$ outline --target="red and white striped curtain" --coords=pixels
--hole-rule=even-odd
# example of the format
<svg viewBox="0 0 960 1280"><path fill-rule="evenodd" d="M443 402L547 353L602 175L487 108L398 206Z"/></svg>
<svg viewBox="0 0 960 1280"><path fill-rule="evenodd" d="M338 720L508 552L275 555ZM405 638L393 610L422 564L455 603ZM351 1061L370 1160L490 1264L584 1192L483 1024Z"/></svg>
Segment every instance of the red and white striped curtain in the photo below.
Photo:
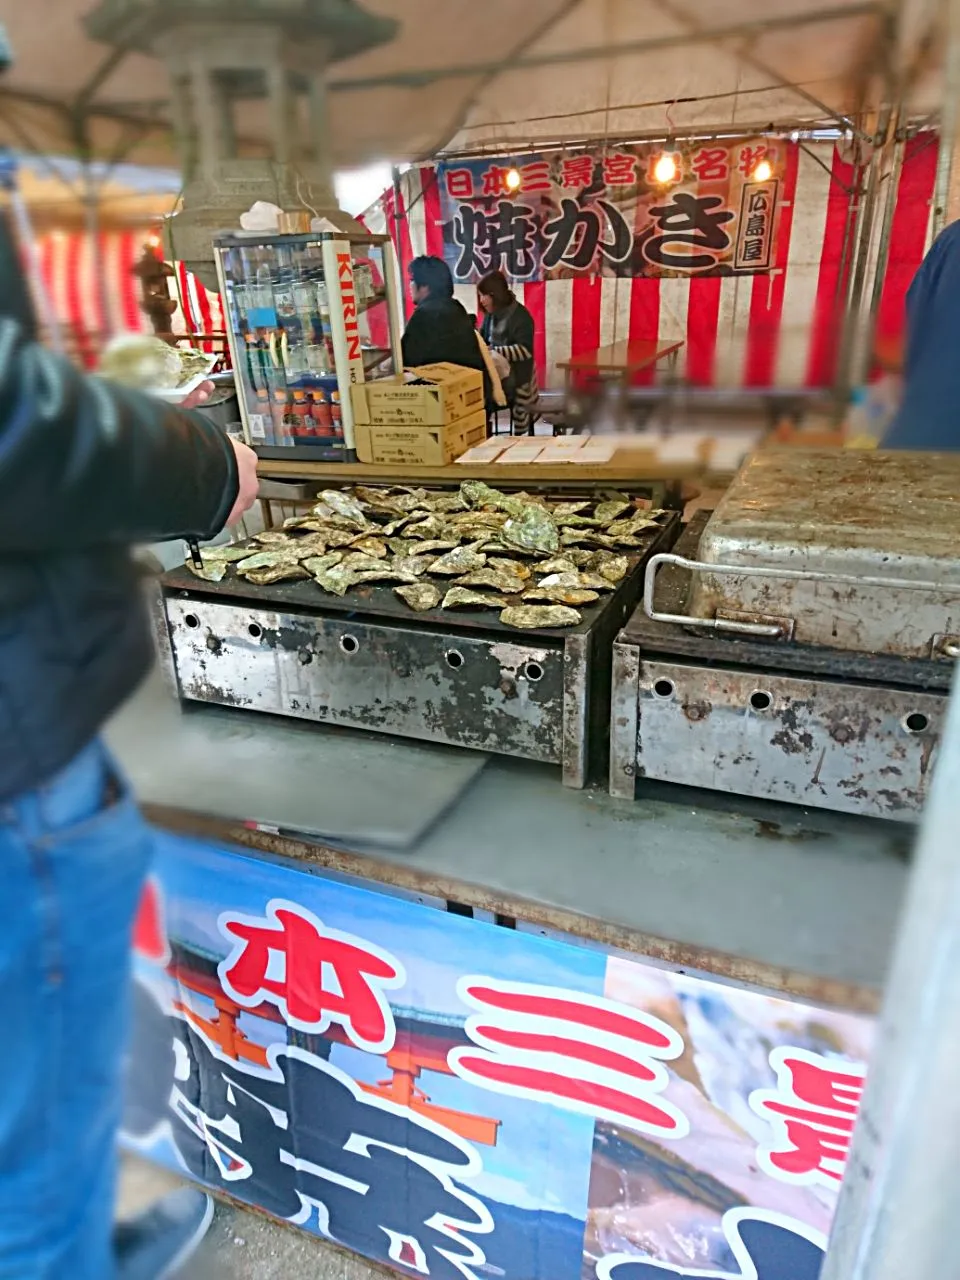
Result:
<svg viewBox="0 0 960 1280"><path fill-rule="evenodd" d="M536 324L536 357L541 385L561 385L556 362L621 339L679 337L685 341L679 372L695 387L828 387L834 378L843 298L842 251L854 168L831 143L802 147L792 142L789 146L775 270L755 277L682 278L590 278L515 285L516 294L532 313ZM879 313L878 337L890 341L902 333L906 292L928 244L937 149L936 135L924 133L909 141L899 183L890 254ZM443 252L440 198L432 166L410 169L403 177L399 211L390 190L365 217L370 231L391 233L404 266L417 254ZM474 286L457 286L457 295L470 312L477 308Z"/></svg>
<svg viewBox="0 0 960 1280"><path fill-rule="evenodd" d="M141 256L149 233L135 230L103 231L98 238L98 251L95 255L89 235L79 231L47 231L36 238L43 282L55 316L68 337L70 346L88 365L95 362L96 354L110 338L121 332L151 332L150 320L140 308L141 286L132 269ZM211 334L224 331L224 321L218 294L209 291L179 262L169 283L171 295L179 304L171 319L171 332ZM102 282L97 281L97 256L102 270ZM214 344L205 340L202 347L213 350Z"/></svg>

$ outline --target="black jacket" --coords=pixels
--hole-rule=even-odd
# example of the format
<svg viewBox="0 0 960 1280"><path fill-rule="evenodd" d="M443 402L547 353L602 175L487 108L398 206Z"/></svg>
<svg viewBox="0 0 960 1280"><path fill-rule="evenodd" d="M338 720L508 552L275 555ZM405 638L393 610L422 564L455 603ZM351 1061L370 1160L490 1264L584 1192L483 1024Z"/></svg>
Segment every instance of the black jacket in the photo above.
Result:
<svg viewBox="0 0 960 1280"><path fill-rule="evenodd" d="M486 398L490 398L489 377L477 338L475 323L458 300L452 297L435 298L431 295L418 304L408 322L402 338L403 364L407 367L446 362L474 369L483 372Z"/></svg>
<svg viewBox="0 0 960 1280"><path fill-rule="evenodd" d="M235 499L238 486L235 456L228 440L209 420L82 374L33 341L33 321L10 233L0 216L0 801L35 787L64 767L135 687L151 664L152 646L128 549L130 544L187 536L209 538L221 529Z"/></svg>

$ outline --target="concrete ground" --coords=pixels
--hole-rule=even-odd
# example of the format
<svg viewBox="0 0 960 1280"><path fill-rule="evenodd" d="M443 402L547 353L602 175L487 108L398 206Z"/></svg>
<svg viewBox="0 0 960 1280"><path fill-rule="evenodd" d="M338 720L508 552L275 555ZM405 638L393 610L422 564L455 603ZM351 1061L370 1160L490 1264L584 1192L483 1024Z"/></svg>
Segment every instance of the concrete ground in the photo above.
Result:
<svg viewBox="0 0 960 1280"><path fill-rule="evenodd" d="M396 1274L371 1265L294 1229L279 1225L258 1214L248 1213L218 1202L213 1223L203 1245L177 1280L300 1280L379 1280ZM118 1208L119 1217L133 1215L167 1192L182 1184L176 1177L137 1158L125 1155L122 1161Z"/></svg>

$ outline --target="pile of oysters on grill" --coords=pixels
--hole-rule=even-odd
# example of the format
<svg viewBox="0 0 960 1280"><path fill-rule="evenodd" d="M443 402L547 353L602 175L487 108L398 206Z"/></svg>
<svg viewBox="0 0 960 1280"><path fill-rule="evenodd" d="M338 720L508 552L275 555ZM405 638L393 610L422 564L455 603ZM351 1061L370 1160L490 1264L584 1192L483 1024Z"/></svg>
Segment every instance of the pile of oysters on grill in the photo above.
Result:
<svg viewBox="0 0 960 1280"><path fill-rule="evenodd" d="M351 588L369 584L392 584L398 597L414 612L437 609L498 609L501 623L519 629L569 627L581 623L580 607L593 604L626 576L646 534L663 514L614 491L583 500L556 501L525 493L505 494L479 481L465 481L457 491L435 491L422 488L363 486L325 490L311 511L255 536L250 544L203 547L202 568L186 564L201 579L219 583L231 571L258 585L311 577L323 592L344 596Z"/></svg>

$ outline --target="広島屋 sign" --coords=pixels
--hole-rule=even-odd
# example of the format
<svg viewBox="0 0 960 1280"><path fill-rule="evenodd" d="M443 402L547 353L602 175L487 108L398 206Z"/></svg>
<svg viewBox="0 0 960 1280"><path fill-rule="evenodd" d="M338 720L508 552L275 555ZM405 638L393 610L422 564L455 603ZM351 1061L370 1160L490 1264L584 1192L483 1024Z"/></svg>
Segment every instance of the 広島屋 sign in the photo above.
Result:
<svg viewBox="0 0 960 1280"><path fill-rule="evenodd" d="M491 270L501 270L513 280L530 281L598 274L611 276L748 274L770 270L775 255L780 177L788 144L742 139L732 142L709 142L685 151L671 152L672 166L659 145L642 144L598 151L444 162L437 168L443 223L444 256L458 283L474 283Z"/></svg>

